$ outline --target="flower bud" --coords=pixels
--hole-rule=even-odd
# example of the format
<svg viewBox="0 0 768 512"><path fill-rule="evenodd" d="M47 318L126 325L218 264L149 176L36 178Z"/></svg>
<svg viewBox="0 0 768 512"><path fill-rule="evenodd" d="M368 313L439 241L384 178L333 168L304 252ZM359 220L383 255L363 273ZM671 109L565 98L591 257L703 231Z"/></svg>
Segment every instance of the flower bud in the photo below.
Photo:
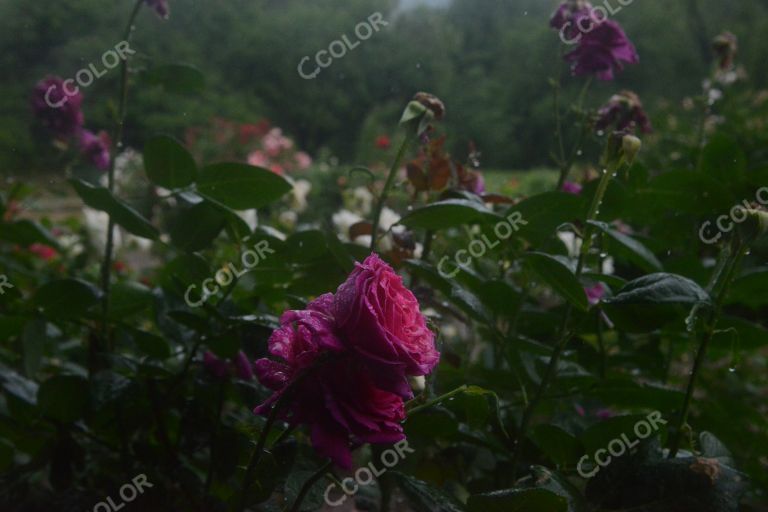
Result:
<svg viewBox="0 0 768 512"><path fill-rule="evenodd" d="M400 124L412 126L415 130L416 136L421 136L429 130L430 124L433 120L441 120L445 114L445 107L442 101L430 94L422 92L418 92L407 106L400 120Z"/></svg>
<svg viewBox="0 0 768 512"><path fill-rule="evenodd" d="M625 162L629 165L633 163L642 146L642 141L637 137L633 135L625 135L622 139L622 151Z"/></svg>

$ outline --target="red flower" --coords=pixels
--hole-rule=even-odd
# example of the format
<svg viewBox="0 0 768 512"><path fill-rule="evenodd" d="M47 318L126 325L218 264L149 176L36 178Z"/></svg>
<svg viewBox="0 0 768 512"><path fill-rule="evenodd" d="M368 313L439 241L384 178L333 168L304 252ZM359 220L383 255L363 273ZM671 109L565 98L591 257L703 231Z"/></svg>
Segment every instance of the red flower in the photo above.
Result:
<svg viewBox="0 0 768 512"><path fill-rule="evenodd" d="M31 245L30 245L28 249L30 253L45 261L49 261L56 257L58 253L55 249L49 246L41 244L36 243Z"/></svg>
<svg viewBox="0 0 768 512"><path fill-rule="evenodd" d="M386 150L390 148L391 146L391 139L386 135L379 135L376 139L375 144L378 149Z"/></svg>

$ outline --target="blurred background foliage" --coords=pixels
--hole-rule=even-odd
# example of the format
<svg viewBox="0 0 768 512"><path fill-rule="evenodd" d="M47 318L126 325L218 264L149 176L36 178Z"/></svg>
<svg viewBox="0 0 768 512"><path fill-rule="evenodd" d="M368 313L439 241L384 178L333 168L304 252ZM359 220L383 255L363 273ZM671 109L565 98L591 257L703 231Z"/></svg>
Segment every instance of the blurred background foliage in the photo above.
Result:
<svg viewBox="0 0 768 512"><path fill-rule="evenodd" d="M545 23L557 2L537 0L343 0L298 0L173 0L171 21L164 23L146 10L137 24L135 68L169 62L185 62L199 68L209 80L206 96L164 102L162 90L145 90L131 96L126 145L141 147L145 138L158 131L180 136L188 126L207 125L214 116L247 123L266 117L283 129L312 154L336 155L342 162L366 162L375 151L372 141L388 127L402 105L417 89L432 91L450 105L446 126L454 153L465 155L468 142L474 139L488 168L527 169L548 164L554 110L547 78L559 75L558 37ZM69 77L92 62L99 67L102 54L120 41L119 30L132 5L125 0L118 9L97 0L73 0L51 3L2 0L0 10L0 172L14 174L45 170L45 159L39 158L41 144L32 132L28 96L33 83L49 73ZM591 105L600 104L618 88L630 86L640 95L657 124L664 108L700 91L700 82L712 63L709 41L722 30L732 30L740 39L740 62L750 73L745 86L758 89L766 86L768 49L761 36L768 28L768 3L764 0L686 0L674 2L633 2L615 15L638 48L643 65L630 67L613 83L595 85L590 92ZM300 59L315 54L346 33L354 41L354 26L379 11L390 24L312 80L302 79L296 70ZM109 127L115 105L102 100L112 99L119 73L114 70L84 90L86 119L96 130ZM565 79L565 102L579 93L582 80Z"/></svg>

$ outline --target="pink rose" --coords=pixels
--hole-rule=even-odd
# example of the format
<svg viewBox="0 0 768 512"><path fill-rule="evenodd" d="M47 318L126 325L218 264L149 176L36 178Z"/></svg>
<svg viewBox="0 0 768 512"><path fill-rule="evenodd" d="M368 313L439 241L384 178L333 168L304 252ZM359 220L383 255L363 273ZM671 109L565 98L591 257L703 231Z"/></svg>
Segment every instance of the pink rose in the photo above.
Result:
<svg viewBox="0 0 768 512"><path fill-rule="evenodd" d="M285 312L281 318L281 326L271 336L268 343L270 353L283 361L263 359L256 362L256 372L260 381L275 392L269 399L254 410L256 414L268 415L275 402L291 387L291 400L280 412L281 417L292 424L305 424L309 426L312 443L318 453L331 458L341 467L350 468L352 464L350 443L394 443L404 438L400 423L405 417L403 400L398 396L377 388L367 367L350 352L345 349L337 334L331 310L334 295L326 294L309 304L307 310ZM331 353L332 358L318 362L318 356Z"/></svg>
<svg viewBox="0 0 768 512"><path fill-rule="evenodd" d="M381 388L408 397L413 396L406 377L428 375L439 362L439 353L435 347L434 333L428 329L425 318L420 311L418 302L413 293L404 286L401 277L375 254L371 254L362 264L358 264L346 281L338 288L333 304L333 310L336 322L343 339L350 349L367 361L372 366L371 374Z"/></svg>

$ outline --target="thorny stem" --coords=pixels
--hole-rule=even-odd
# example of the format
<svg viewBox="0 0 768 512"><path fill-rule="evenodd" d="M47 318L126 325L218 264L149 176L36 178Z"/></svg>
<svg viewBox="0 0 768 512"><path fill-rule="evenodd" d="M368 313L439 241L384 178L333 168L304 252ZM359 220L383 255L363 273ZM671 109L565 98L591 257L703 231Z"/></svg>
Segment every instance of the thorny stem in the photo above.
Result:
<svg viewBox="0 0 768 512"><path fill-rule="evenodd" d="M387 198L403 160L411 144L413 136L411 132L407 132L391 168L375 210L372 230L370 251L375 252L378 239L378 232L380 224L380 220L381 214L386 203Z"/></svg>
<svg viewBox="0 0 768 512"><path fill-rule="evenodd" d="M737 236L733 243L732 252L726 260L727 270L719 274L716 281L712 283L713 289L719 289L714 305L705 322L705 331L701 339L687 385L682 408L677 424L672 436L668 458L672 459L676 456L679 450L684 428L687 422L697 377L703 365L708 347L716 332L716 328L729 287L748 248Z"/></svg>
<svg viewBox="0 0 768 512"><path fill-rule="evenodd" d="M113 136L113 140L116 150L110 161L108 172L108 189L110 193L114 193L115 181L115 164L117 153L122 146L127 100L128 78L128 63L126 57L121 55L120 70L119 104L118 108L117 121ZM102 303L102 323L101 328L102 340L107 340L109 305L111 277L112 255L114 247L114 233L115 223L113 217L109 215L107 234L104 257L101 269L101 286L103 294ZM138 0L134 6L124 33L123 41L129 42L135 20L145 0Z"/></svg>
<svg viewBox="0 0 768 512"><path fill-rule="evenodd" d="M420 411L428 408L467 390L469 386L463 385L440 396L422 404L417 405L418 398L411 401L406 404L406 408L408 417Z"/></svg>

